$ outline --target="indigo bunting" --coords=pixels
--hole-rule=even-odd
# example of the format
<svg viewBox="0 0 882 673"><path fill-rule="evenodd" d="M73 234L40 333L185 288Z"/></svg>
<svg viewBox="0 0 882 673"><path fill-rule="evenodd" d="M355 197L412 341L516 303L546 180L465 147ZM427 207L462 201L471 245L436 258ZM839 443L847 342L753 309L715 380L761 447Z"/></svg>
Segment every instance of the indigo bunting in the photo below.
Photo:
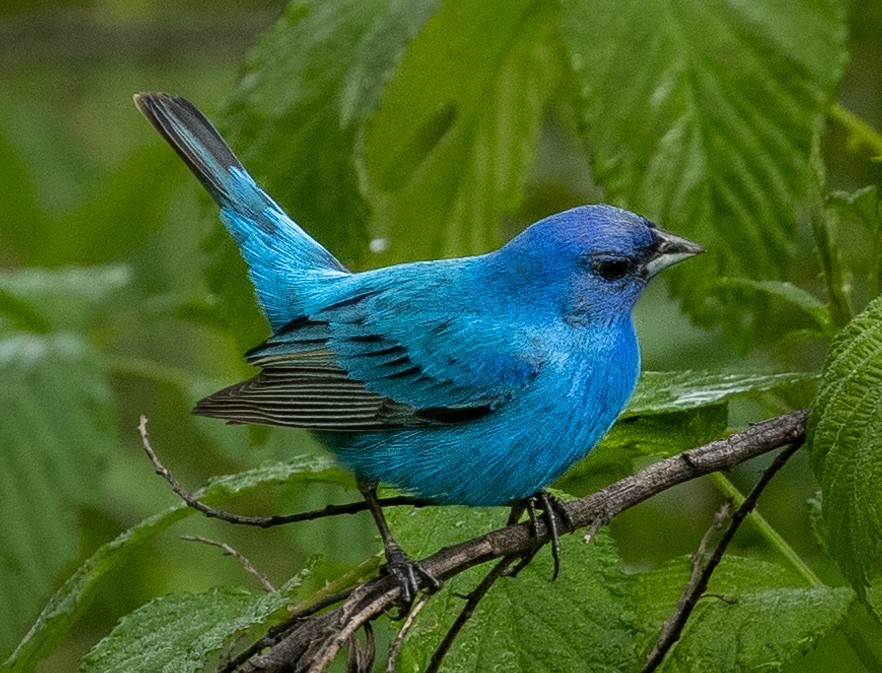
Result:
<svg viewBox="0 0 882 673"><path fill-rule="evenodd" d="M222 218L248 264L258 300L272 327L272 336L245 355L249 364L262 368L258 375L200 400L193 413L234 422L308 428L355 474L383 537L389 569L398 580L406 602L420 586L416 577L424 572L395 545L376 500L376 483L387 483L434 504L510 505L536 496L597 444L626 404L639 376L639 350L630 312L649 280L664 268L703 251L697 244L662 230L639 215L607 205L581 206L540 220L495 252L472 257L416 262L353 274L294 222L251 178L217 131L188 100L161 93L135 95L136 105L173 147L220 206Z"/></svg>

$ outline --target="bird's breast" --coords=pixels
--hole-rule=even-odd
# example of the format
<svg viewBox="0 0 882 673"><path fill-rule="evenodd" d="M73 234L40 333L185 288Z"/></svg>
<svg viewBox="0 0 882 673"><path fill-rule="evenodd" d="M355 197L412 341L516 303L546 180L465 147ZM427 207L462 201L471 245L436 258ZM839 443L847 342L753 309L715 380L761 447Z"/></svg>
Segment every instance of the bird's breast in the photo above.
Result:
<svg viewBox="0 0 882 673"><path fill-rule="evenodd" d="M588 453L607 432L626 404L635 386L639 370L639 353L635 336L630 322L618 328L582 334L548 361L547 365L521 404L531 404L536 411L520 410L532 422L526 423L522 441L526 443L534 436L536 447L531 453L538 464L547 469L549 481L555 479L574 462ZM529 432L530 427L544 429L537 437Z"/></svg>

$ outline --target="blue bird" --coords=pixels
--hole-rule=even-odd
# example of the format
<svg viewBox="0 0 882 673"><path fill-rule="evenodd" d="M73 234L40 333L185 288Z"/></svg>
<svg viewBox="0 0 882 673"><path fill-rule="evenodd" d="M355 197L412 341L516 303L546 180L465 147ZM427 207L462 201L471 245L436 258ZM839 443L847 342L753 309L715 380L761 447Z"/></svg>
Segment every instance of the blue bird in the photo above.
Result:
<svg viewBox="0 0 882 673"><path fill-rule="evenodd" d="M247 261L259 303L271 323L272 336L246 355L248 363L262 369L257 376L200 400L193 413L233 422L309 428L356 477L383 537L389 569L399 582L404 603L420 588L417 576L436 584L395 545L377 501L376 484L385 482L432 504L512 505L545 495L543 489L589 452L607 432L629 399L638 378L640 357L631 311L650 279L662 269L703 251L697 244L660 229L639 215L607 205L582 206L542 219L496 251L474 257L403 264L354 274L302 229L256 184L215 129L190 101L160 92L135 95L136 105L179 154L221 208L221 217ZM554 523L547 496L540 502Z"/></svg>

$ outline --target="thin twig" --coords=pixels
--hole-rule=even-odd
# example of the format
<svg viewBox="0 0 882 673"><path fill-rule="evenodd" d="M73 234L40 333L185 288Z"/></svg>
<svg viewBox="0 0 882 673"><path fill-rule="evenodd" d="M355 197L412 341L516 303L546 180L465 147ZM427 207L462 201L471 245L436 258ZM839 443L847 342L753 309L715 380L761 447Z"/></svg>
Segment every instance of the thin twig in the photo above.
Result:
<svg viewBox="0 0 882 673"><path fill-rule="evenodd" d="M695 570L701 563L693 564L693 573L683 592L673 613L663 626L657 642L648 656L641 673L651 673L658 668L671 648L680 637L687 621L701 596L706 590L713 573L721 561L729 544L743 521L754 508L760 495L774 476L803 443L800 439L781 451L772 463L763 473L754 487L734 514L729 526L722 536L706 565L697 576ZM701 546L695 557L704 555ZM712 526L705 538L714 532ZM702 539L702 545L706 545L706 540Z"/></svg>
<svg viewBox="0 0 882 673"><path fill-rule="evenodd" d="M238 560L242 565L245 571L255 577L267 593L274 593L276 590L268 578L252 564L248 558L243 555L227 543L219 542L203 536L184 535L180 538L186 541L197 542L220 548L226 556L230 556Z"/></svg>
<svg viewBox="0 0 882 673"><path fill-rule="evenodd" d="M338 505L329 505L323 508L290 515L277 515L265 517L240 515L215 508L200 501L180 484L174 475L160 461L152 446L147 428L148 419L142 415L140 419L139 430L144 450L154 467L155 473L165 479L175 494L183 500L187 505L208 517L218 519L233 524L264 528L346 514L353 514L368 510L367 503L363 501ZM395 496L378 499L379 504L384 507L409 505L415 507L427 506L427 503L408 496Z"/></svg>
<svg viewBox="0 0 882 673"><path fill-rule="evenodd" d="M732 509L732 502L727 500L720 509L714 516L712 522L703 536L696 551L692 556L691 561L691 567L690 584L695 583L699 580L707 552L707 548L712 538L730 516Z"/></svg>
<svg viewBox="0 0 882 673"><path fill-rule="evenodd" d="M385 673L395 673L397 659L406 637L420 612L432 596L432 594L422 594L407 615L401 626L400 630L391 644L388 651Z"/></svg>
<svg viewBox="0 0 882 673"><path fill-rule="evenodd" d="M696 592L696 588L700 586L705 568L705 561L710 540L722 526L731 513L732 505L731 501L727 500L713 518L712 522L702 537L697 550L690 559L691 571L690 576L678 601L673 614L664 623L652 652L648 657L643 673L646 673L651 661L656 667L667 650L658 655L657 651L665 645L668 649L679 637L685 622L681 622L679 618L690 613L701 596L703 591ZM661 657L655 664L657 655Z"/></svg>
<svg viewBox="0 0 882 673"><path fill-rule="evenodd" d="M356 633L351 634L349 641L349 649L347 665L347 673L370 673L375 659L376 651L376 643L373 629L370 622L367 622L362 626L365 633L365 644L363 648L359 644L358 638Z"/></svg>
<svg viewBox="0 0 882 673"><path fill-rule="evenodd" d="M730 598L721 594L710 592L705 592L698 598L701 600L712 598L723 602L730 605L734 605L739 602L735 599Z"/></svg>
<svg viewBox="0 0 882 673"><path fill-rule="evenodd" d="M502 558L487 574L472 592L468 594L467 600L460 613L433 654L425 673L437 673L445 657L456 638L472 615L480 602L486 595L495 582L501 577L507 574L511 565L518 557L511 555Z"/></svg>

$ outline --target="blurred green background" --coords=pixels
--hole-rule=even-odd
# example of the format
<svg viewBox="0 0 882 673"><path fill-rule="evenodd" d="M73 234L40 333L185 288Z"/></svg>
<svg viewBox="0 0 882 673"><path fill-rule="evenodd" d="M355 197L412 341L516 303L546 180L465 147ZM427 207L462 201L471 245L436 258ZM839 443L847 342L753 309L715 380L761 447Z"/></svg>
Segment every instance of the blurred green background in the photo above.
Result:
<svg viewBox="0 0 882 673"><path fill-rule="evenodd" d="M19 382L34 394L26 407L19 396L4 409L28 409L0 422L0 524L0 543L15 538L32 543L29 565L2 555L4 619L0 620L0 661L22 636L48 596L85 556L126 528L175 500L142 455L136 428L140 413L147 415L156 450L183 483L194 489L210 476L237 471L271 458L318 450L305 434L232 427L188 416L194 400L247 374L240 353L269 333L253 306L232 318L219 316L205 276L221 240L215 213L197 183L131 104L133 92L159 90L186 95L219 122L248 51L284 10L284 2L234 0L220 5L181 0L106 0L47 2L8 0L0 5L0 326L0 380ZM195 533L230 542L278 582L291 575L314 554L324 554L344 568L376 550L371 522L361 516L270 531L244 530L193 518L153 542L112 579L63 647L44 664L43 670L73 670L79 657L123 615L154 596L171 591L200 591L217 583L244 583L240 567L210 547L179 541L175 536ZM646 369L820 369L824 349L765 340L746 352L736 351L722 331L695 328L657 281L638 305L636 317ZM617 519L611 527L625 559L636 570L693 550L721 496L707 481L675 489ZM589 165L567 125L552 111L545 121L524 204L505 224L508 236L540 216L580 203L603 200L603 192L591 182ZM837 100L877 129L882 127L882 3L855 3L850 12L850 59ZM761 510L825 579L836 581L836 569L820 555L809 529L806 500L818 489L803 456L796 458L762 498ZM881 168L847 149L844 130L832 120L824 144L830 185L847 190L879 182ZM356 498L344 489L318 485L301 494L236 503L241 510L277 514ZM808 659L814 670L866 670L836 635ZM749 526L738 537L738 552L776 558ZM219 271L232 284L248 288L242 263ZM740 485L749 485L762 467L752 463L734 475ZM861 239L844 230L843 249L859 258ZM318 240L334 240L334 222L311 229ZM756 417L758 407L743 403L731 421ZM813 264L806 265L800 283L817 287ZM780 411L808 400L796 394L793 400L778 400ZM43 308L36 316L20 299L31 298ZM36 336L31 343L17 331L24 324ZM367 252L357 262L362 269L372 263ZM49 431L31 432L46 417ZM284 203L296 220L298 204ZM45 367L25 366L44 357ZM62 351L65 364L52 364Z"/></svg>

